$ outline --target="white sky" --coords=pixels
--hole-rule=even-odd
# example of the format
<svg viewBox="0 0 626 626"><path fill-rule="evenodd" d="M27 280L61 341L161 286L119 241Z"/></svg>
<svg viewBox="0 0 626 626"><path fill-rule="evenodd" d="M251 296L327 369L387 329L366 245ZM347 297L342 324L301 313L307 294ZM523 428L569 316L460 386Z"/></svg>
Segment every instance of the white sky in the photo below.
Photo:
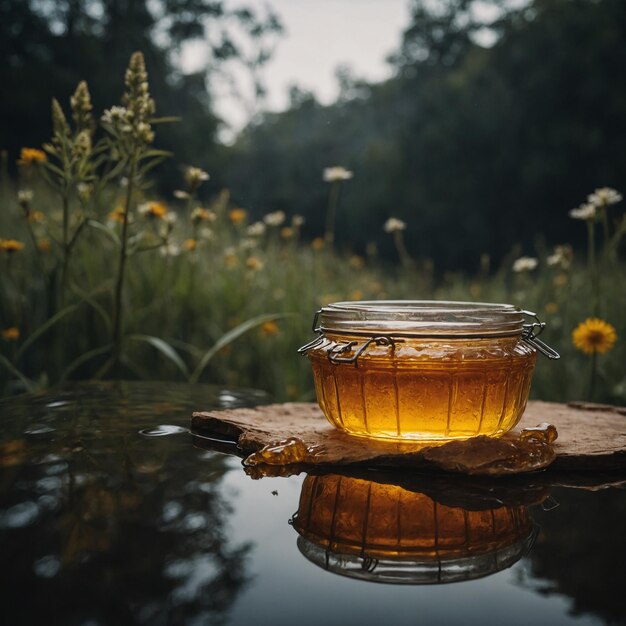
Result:
<svg viewBox="0 0 626 626"><path fill-rule="evenodd" d="M280 17L285 29L284 35L279 41L273 57L264 68L264 80L268 91L267 108L274 110L284 109L288 101L288 86L295 84L313 92L320 101L330 104L337 95L336 67L340 65L347 65L357 77L372 81L383 80L391 75L391 69L385 61L386 56L399 46L402 31L407 26L409 0L269 0L269 4ZM243 107L221 86L216 104L217 112L238 130L245 123L246 115ZM205 55L203 43L196 42L183 49L182 62L183 68L190 70L202 65ZM268 3L261 0L242 0L239 4L262 7ZM242 79L244 75L240 70L236 74Z"/></svg>

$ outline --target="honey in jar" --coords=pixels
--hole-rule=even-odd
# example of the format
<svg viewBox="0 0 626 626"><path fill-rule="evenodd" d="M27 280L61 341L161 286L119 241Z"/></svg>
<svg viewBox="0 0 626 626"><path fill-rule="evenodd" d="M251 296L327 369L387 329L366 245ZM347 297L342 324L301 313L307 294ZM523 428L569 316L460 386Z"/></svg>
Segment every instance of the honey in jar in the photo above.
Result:
<svg viewBox="0 0 626 626"><path fill-rule="evenodd" d="M537 339L533 332L535 328L544 328L541 322L526 324L524 314L534 315L507 304L411 301L379 301L375 302L342 302L329 305L317 313L314 327L319 336L301 349L311 360L318 402L327 419L338 428L352 435L399 440L440 440L463 439L478 435L499 436L517 425L526 406L538 350L555 359L559 355Z"/></svg>

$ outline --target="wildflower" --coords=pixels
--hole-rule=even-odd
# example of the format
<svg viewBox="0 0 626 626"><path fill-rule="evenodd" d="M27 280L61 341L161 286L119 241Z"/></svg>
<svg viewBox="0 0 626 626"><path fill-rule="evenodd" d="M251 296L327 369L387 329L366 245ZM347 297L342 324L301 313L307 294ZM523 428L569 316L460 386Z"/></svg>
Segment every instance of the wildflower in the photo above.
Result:
<svg viewBox="0 0 626 626"><path fill-rule="evenodd" d="M571 246L567 245L559 245L554 248L553 254L549 255L546 260L548 266L557 266L565 270L570 268L573 257L573 252Z"/></svg>
<svg viewBox="0 0 626 626"><path fill-rule="evenodd" d="M16 327L10 327L2 330L2 336L3 340L8 341L15 341L19 340L20 336L20 330Z"/></svg>
<svg viewBox="0 0 626 626"><path fill-rule="evenodd" d="M294 236L294 231L292 227L286 226L281 229L280 234L283 239L288 239Z"/></svg>
<svg viewBox="0 0 626 626"><path fill-rule="evenodd" d="M0 251L5 251L9 256L16 252L20 251L24 248L24 244L19 241L11 239L8 240L0 239Z"/></svg>
<svg viewBox="0 0 626 626"><path fill-rule="evenodd" d="M612 349L617 339L616 329L610 324L598 318L588 318L576 327L572 333L572 339L575 347L587 354L591 355L596 353L603 354Z"/></svg>
<svg viewBox="0 0 626 626"><path fill-rule="evenodd" d="M107 220L112 223L123 223L124 221L125 209L123 205L118 205L115 209L108 214Z"/></svg>
<svg viewBox="0 0 626 626"><path fill-rule="evenodd" d="M209 228L208 227L204 227L199 230L198 234L200 238L204 240L209 241L214 240L215 236L214 232Z"/></svg>
<svg viewBox="0 0 626 626"><path fill-rule="evenodd" d="M84 81L80 81L74 93L70 99L70 104L74 120L78 131L91 131L93 127L92 108L93 108L87 83Z"/></svg>
<svg viewBox="0 0 626 626"><path fill-rule="evenodd" d="M242 250L247 251L245 250L250 250L256 247L258 243L255 239L249 238L245 238L240 241L239 248Z"/></svg>
<svg viewBox="0 0 626 626"><path fill-rule="evenodd" d="M320 237L314 238L311 243L311 247L314 251L318 251L324 248L325 242L323 238Z"/></svg>
<svg viewBox="0 0 626 626"><path fill-rule="evenodd" d="M28 216L28 220L33 223L40 223L44 221L45 221L45 214L41 211L32 211Z"/></svg>
<svg viewBox="0 0 626 626"><path fill-rule="evenodd" d="M239 263L239 259L236 252L235 247L230 246L224 250L224 261L227 268L231 269L236 267Z"/></svg>
<svg viewBox="0 0 626 626"><path fill-rule="evenodd" d="M182 246L185 251L195 251L198 245L198 241L196 239L190 238L188 239L187 239L183 242Z"/></svg>
<svg viewBox="0 0 626 626"><path fill-rule="evenodd" d="M263 263L258 257L254 256L250 256L246 261L246 267L253 271L257 271L263 268Z"/></svg>
<svg viewBox="0 0 626 626"><path fill-rule="evenodd" d="M363 268L365 263L363 258L361 256L357 255L352 255L349 260L349 265L353 268L359 270Z"/></svg>
<svg viewBox="0 0 626 626"><path fill-rule="evenodd" d="M578 208L573 209L568 212L569 216L574 219L585 220L594 220L596 217L596 205L589 203L585 204L581 204Z"/></svg>
<svg viewBox="0 0 626 626"><path fill-rule="evenodd" d="M277 227L281 225L285 220L285 213L282 211L277 211L265 215L263 219L264 223L268 226L273 227Z"/></svg>
<svg viewBox="0 0 626 626"><path fill-rule="evenodd" d="M384 231L388 233L392 233L406 230L406 223L399 219L392 217L385 222L383 227Z"/></svg>
<svg viewBox="0 0 626 626"><path fill-rule="evenodd" d="M228 215L231 222L236 225L243 223L246 218L247 212L245 209L239 208L235 208L230 211Z"/></svg>
<svg viewBox="0 0 626 626"><path fill-rule="evenodd" d="M51 249L51 244L49 240L45 238L44 238L37 240L37 247L40 252L45 253L49 252Z"/></svg>
<svg viewBox="0 0 626 626"><path fill-rule="evenodd" d="M305 222L305 218L302 216L297 214L292 217L292 227L296 229L300 228Z"/></svg>
<svg viewBox="0 0 626 626"><path fill-rule="evenodd" d="M517 273L534 270L538 266L538 261L536 258L528 257L520 257L513 263L512 270Z"/></svg>
<svg viewBox="0 0 626 626"><path fill-rule="evenodd" d="M353 172L348 170L341 166L334 166L323 169L323 180L326 182L335 182L348 180L353 178Z"/></svg>
<svg viewBox="0 0 626 626"><path fill-rule="evenodd" d="M267 321L262 324L260 328L261 334L266 337L279 334L279 328L276 322L272 321Z"/></svg>
<svg viewBox="0 0 626 626"><path fill-rule="evenodd" d="M208 209L197 207L192 211L191 216L191 221L196 225L203 221L208 222L213 222L216 218L216 214L212 211Z"/></svg>
<svg viewBox="0 0 626 626"><path fill-rule="evenodd" d="M24 189L25 190L18 190L17 195L18 202L23 209L27 210L28 206L32 200L34 196L33 191Z"/></svg>
<svg viewBox="0 0 626 626"><path fill-rule="evenodd" d="M247 235L253 237L259 237L263 236L266 230L266 225L262 222L255 222L247 227L246 232Z"/></svg>
<svg viewBox="0 0 626 626"><path fill-rule="evenodd" d="M190 188L194 191L199 187L202 183L210 178L209 174L200 168L191 166L186 169L185 174L185 179Z"/></svg>
<svg viewBox="0 0 626 626"><path fill-rule="evenodd" d="M80 197L83 201L87 201L91 197L94 188L92 184L87 183L83 182L79 182L77 186L78 193Z"/></svg>
<svg viewBox="0 0 626 626"><path fill-rule="evenodd" d="M181 200L186 200L190 198L191 196L187 191L181 190L175 190L173 193L174 197Z"/></svg>
<svg viewBox="0 0 626 626"><path fill-rule="evenodd" d="M602 208L619 202L622 200L622 195L614 189L607 187L597 189L587 197L588 202L598 208Z"/></svg>
<svg viewBox="0 0 626 626"><path fill-rule="evenodd" d="M553 302L547 302L544 308L547 313L553 314L557 313L559 308L557 303Z"/></svg>
<svg viewBox="0 0 626 626"><path fill-rule="evenodd" d="M559 273L554 277L553 282L554 286L558 288L566 286L569 280L567 274L563 273Z"/></svg>
<svg viewBox="0 0 626 626"><path fill-rule="evenodd" d="M179 246L172 242L166 242L159 250L160 254L165 257L174 257L179 255L181 250Z"/></svg>
<svg viewBox="0 0 626 626"><path fill-rule="evenodd" d="M361 290L357 289L350 293L350 300L357 301L362 300L363 296L363 292Z"/></svg>
<svg viewBox="0 0 626 626"><path fill-rule="evenodd" d="M160 202L152 201L139 205L138 210L140 214L149 218L164 219L168 215L168 211L166 205Z"/></svg>
<svg viewBox="0 0 626 626"><path fill-rule="evenodd" d="M102 115L101 118L102 123L114 126L118 125L120 123L125 121L128 115L128 111L126 107L115 105L109 109L105 110Z"/></svg>
<svg viewBox="0 0 626 626"><path fill-rule="evenodd" d="M25 166L29 166L34 163L39 164L43 163L47 161L47 157L46 153L42 150L34 148L23 147L20 152L20 158L18 161L18 165Z"/></svg>

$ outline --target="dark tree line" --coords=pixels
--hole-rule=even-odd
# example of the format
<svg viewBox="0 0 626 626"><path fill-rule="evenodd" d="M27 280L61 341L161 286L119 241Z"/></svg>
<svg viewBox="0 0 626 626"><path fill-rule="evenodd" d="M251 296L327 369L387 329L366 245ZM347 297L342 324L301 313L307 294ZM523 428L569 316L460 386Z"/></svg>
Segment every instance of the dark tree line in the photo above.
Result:
<svg viewBox="0 0 626 626"><path fill-rule="evenodd" d="M227 179L242 203L260 211L280 209L306 215L309 234L321 233L328 191L321 181L322 167L338 163L354 170L355 178L344 186L336 241L360 250L374 238L385 253L392 244L380 228L391 214L406 221L409 248L414 257L432 257L440 268L475 268L483 251L499 260L516 245L531 254L540 236L548 243L581 242L586 229L568 217L567 211L581 203L596 186L612 186L623 190L626 170L626 82L622 79L626 61L626 4L618 0L533 0L522 9L510 10L501 1L497 19L485 25L472 9L473 0L447 0L438 4L413 0L411 23L393 60L397 75L383 84L370 85L342 76L342 94L337 103L324 108L310 95L294 89L291 107L285 113L269 115L245 132L232 152ZM497 39L492 47L479 46L481 32L487 27Z"/></svg>

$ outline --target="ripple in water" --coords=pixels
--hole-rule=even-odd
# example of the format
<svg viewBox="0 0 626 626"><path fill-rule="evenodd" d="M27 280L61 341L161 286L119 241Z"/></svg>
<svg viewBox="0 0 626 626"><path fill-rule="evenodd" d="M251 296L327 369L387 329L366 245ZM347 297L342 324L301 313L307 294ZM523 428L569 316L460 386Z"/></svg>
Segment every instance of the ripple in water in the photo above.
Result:
<svg viewBox="0 0 626 626"><path fill-rule="evenodd" d="M160 425L155 427L141 430L140 429L139 434L146 436L152 437L172 435L178 434L185 433L189 432L187 428L182 427L173 425Z"/></svg>

